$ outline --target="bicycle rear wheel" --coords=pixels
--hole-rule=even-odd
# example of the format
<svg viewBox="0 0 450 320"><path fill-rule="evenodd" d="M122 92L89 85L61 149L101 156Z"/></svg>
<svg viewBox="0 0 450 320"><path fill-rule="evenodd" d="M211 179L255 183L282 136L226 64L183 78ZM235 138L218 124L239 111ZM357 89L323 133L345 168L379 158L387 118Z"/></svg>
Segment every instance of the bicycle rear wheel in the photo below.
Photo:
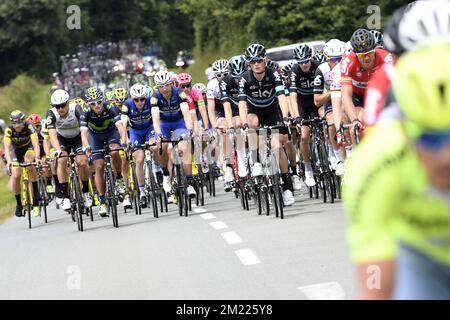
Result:
<svg viewBox="0 0 450 320"><path fill-rule="evenodd" d="M115 182L114 175L113 175L111 167L109 167L105 170L107 181L107 206L109 207L109 211L112 217L113 223L113 227L118 228L117 206L116 200L115 197Z"/></svg>
<svg viewBox="0 0 450 320"><path fill-rule="evenodd" d="M31 192L30 188L29 181L26 181L25 183L26 201L26 208L25 206L26 213L28 217L28 224L30 230L32 228L31 221L31 201L32 201L30 192Z"/></svg>
<svg viewBox="0 0 450 320"><path fill-rule="evenodd" d="M79 182L78 177L71 176L71 183L72 201L75 201L75 205L74 207L73 205L71 210L75 210L74 214L76 219L77 225L78 230L82 232L83 230L83 219L82 215L84 211L83 208L81 193L81 190Z"/></svg>

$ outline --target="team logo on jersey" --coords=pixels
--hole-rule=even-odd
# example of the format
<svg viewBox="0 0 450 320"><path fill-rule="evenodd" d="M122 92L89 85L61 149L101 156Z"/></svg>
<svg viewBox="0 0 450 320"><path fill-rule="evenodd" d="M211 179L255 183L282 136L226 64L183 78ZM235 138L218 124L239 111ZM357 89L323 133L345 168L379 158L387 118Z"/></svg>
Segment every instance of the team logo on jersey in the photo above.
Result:
<svg viewBox="0 0 450 320"><path fill-rule="evenodd" d="M47 125L51 125L52 123L52 118L51 117L47 117L46 123Z"/></svg>

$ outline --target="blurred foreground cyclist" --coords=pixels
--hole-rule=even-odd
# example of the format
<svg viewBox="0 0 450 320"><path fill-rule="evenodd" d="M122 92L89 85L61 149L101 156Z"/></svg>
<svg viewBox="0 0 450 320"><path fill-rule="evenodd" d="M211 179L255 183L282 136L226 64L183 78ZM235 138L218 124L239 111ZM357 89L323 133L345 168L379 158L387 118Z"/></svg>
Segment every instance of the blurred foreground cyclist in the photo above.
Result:
<svg viewBox="0 0 450 320"><path fill-rule="evenodd" d="M450 70L450 65L440 63L450 58L450 44L432 44L401 55L396 65L396 76L392 83L394 94L403 117L388 119L373 127L349 162L344 193L345 205L351 220L348 236L353 260L358 264L360 299L450 299ZM426 70L416 67L424 61L429 64Z"/></svg>

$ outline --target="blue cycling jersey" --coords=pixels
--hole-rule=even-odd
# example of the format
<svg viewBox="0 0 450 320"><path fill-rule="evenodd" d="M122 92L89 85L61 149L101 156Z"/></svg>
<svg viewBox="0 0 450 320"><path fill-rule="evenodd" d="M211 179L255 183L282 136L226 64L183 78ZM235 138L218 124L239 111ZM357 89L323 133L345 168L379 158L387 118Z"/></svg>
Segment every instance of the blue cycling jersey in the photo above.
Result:
<svg viewBox="0 0 450 320"><path fill-rule="evenodd" d="M187 95L176 87L172 87L172 89L170 101L166 100L160 92L156 90L152 98L150 99L152 107L158 107L159 109L161 122L174 122L183 119L183 115L181 109L184 103L186 108L190 108L189 107L186 101Z"/></svg>
<svg viewBox="0 0 450 320"><path fill-rule="evenodd" d="M130 128L137 130L141 130L146 129L153 125L153 122L151 112L150 100L148 97L146 100L142 111L139 111L136 106L134 101L130 98L131 99L126 100L122 107L122 115L126 115L128 117L129 121L128 121Z"/></svg>
<svg viewBox="0 0 450 320"><path fill-rule="evenodd" d="M115 124L121 121L120 114L118 107L112 104L108 105L105 101L103 105L104 107L102 113L97 115L89 106L85 107L80 117L80 127L88 127L92 132L97 133L102 133L108 131L113 128Z"/></svg>

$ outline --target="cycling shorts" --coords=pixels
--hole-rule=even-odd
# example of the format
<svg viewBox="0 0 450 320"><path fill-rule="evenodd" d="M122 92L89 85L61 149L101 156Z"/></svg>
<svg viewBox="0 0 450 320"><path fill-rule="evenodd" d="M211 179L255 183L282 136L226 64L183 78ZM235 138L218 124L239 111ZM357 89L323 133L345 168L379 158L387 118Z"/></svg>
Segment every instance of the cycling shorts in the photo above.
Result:
<svg viewBox="0 0 450 320"><path fill-rule="evenodd" d="M113 127L114 128L104 132L100 133L96 133L89 130L89 141L92 151L103 149L105 145L117 144L120 145L120 136L117 128ZM104 158L103 154L97 153L92 155L92 161Z"/></svg>
<svg viewBox="0 0 450 320"><path fill-rule="evenodd" d="M183 118L179 120L171 122L167 122L161 121L160 124L161 129L162 133L165 138L171 138L171 133L173 130L173 133L172 137L175 138L179 137L180 135L187 134L187 129Z"/></svg>
<svg viewBox="0 0 450 320"><path fill-rule="evenodd" d="M147 140L148 142L151 137L154 137L154 131L153 126L149 126L151 127L141 130L135 130L131 127L129 132L130 136L130 142L135 145L142 144L144 144Z"/></svg>

